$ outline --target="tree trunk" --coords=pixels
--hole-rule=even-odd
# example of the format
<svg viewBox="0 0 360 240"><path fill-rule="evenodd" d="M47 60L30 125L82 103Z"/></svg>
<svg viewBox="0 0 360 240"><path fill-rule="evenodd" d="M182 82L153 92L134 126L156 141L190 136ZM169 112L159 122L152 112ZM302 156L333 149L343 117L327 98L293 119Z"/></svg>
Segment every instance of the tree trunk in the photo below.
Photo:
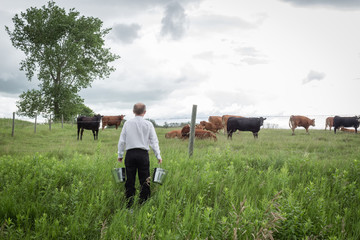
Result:
<svg viewBox="0 0 360 240"><path fill-rule="evenodd" d="M59 120L61 115L60 112L59 103L58 99L60 98L58 96L54 96L54 120Z"/></svg>
<svg viewBox="0 0 360 240"><path fill-rule="evenodd" d="M54 120L59 120L61 117L60 109L61 93L61 88L60 83L61 85L60 76L60 71L57 71L57 74L56 79L54 79L54 114Z"/></svg>

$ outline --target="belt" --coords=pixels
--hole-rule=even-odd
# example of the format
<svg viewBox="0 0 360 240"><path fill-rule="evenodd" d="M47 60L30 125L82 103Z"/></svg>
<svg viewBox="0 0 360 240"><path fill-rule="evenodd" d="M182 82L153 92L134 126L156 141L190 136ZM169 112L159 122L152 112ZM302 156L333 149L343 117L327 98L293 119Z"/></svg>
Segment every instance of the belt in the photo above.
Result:
<svg viewBox="0 0 360 240"><path fill-rule="evenodd" d="M131 149L126 150L129 151L139 151L148 152L148 150L140 148L133 148Z"/></svg>

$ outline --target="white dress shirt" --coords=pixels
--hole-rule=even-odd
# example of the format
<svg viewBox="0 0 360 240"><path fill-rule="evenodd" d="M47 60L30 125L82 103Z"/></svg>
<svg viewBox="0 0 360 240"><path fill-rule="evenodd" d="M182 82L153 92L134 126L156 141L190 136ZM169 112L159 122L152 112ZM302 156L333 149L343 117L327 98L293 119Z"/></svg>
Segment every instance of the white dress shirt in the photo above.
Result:
<svg viewBox="0 0 360 240"><path fill-rule="evenodd" d="M146 120L141 116L134 116L136 117L125 122L122 129L119 140L118 145L118 157L123 158L125 150L133 149L134 148L138 148L146 150L150 150L149 145L154 152L157 159L161 159L158 139L153 125L150 121Z"/></svg>

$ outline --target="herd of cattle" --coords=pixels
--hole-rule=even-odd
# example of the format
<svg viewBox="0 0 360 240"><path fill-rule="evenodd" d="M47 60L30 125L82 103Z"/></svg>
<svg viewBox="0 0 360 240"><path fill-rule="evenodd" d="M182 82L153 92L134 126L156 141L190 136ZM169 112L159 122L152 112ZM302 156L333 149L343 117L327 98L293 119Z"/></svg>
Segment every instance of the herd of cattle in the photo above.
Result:
<svg viewBox="0 0 360 240"><path fill-rule="evenodd" d="M227 133L227 138L232 140L232 134L236 131L249 131L253 133L254 138L258 138L258 133L266 118L261 117L259 118L246 118L241 116L227 115L221 116L210 116L208 121L202 121L197 125L195 127L195 137L200 139L209 138L216 141L216 134L219 130L224 129L224 134ZM352 132L356 133L360 123L360 117L342 117L336 116L326 118L326 124L325 129L334 127L334 133L339 127L341 131ZM304 127L307 133L310 126L315 126L315 119L310 119L304 116L297 116L291 115L289 121L289 126L292 130L292 135L294 135L296 127ZM190 130L190 126L188 125L179 130L176 130L166 133L165 138L178 138L185 139L189 137ZM354 131L345 127L355 127Z"/></svg>
<svg viewBox="0 0 360 240"><path fill-rule="evenodd" d="M228 139L232 139L232 134L237 131L249 131L253 133L254 138L258 138L258 133L263 125L263 121L267 119L262 117L256 118L250 118L232 115L225 115L221 116L209 116L208 121L202 121L195 126L195 138L200 139L211 139L215 141L217 140L216 133L223 129L225 135L226 133ZM80 139L81 141L84 129L92 130L94 138L94 140L98 139L98 132L100 127L100 123L102 120L102 131L107 126L115 126L117 130L125 116L126 115L112 116L102 116L99 114L92 117L81 116L77 118L77 139L79 140L80 129L81 131ZM353 132L357 133L357 129L360 123L360 116L346 117L334 116L336 117L327 117L325 125L325 130L329 127L330 131L333 126L335 135L337 129L348 132ZM310 119L304 116L297 116L291 115L289 121L289 126L292 130L292 136L297 127L304 127L307 133L310 126L315 126L315 119ZM171 131L165 134L165 138L172 138L187 139L190 135L190 125L186 125L181 129ZM349 129L346 127L354 127L354 129Z"/></svg>

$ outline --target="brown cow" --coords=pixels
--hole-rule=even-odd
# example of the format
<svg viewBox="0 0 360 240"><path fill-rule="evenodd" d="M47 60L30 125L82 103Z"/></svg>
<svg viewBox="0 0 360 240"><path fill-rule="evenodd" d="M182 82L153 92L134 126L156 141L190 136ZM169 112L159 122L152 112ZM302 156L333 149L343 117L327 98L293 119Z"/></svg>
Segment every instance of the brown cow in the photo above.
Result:
<svg viewBox="0 0 360 240"><path fill-rule="evenodd" d="M217 128L213 123L205 121L201 121L200 124L203 128L204 130L208 130L214 132L215 134L218 130Z"/></svg>
<svg viewBox="0 0 360 240"><path fill-rule="evenodd" d="M184 126L181 130L181 134L182 138L187 138L189 137L190 129L190 125L188 124Z"/></svg>
<svg viewBox="0 0 360 240"><path fill-rule="evenodd" d="M217 138L215 134L211 132L206 130L196 129L195 130L195 138L198 139L214 139L212 140L217 141Z"/></svg>
<svg viewBox="0 0 360 240"><path fill-rule="evenodd" d="M243 118L242 116L230 115L223 115L222 118L222 124L224 128L224 134L226 134L227 128L227 122L230 117L234 117Z"/></svg>
<svg viewBox="0 0 360 240"><path fill-rule="evenodd" d="M292 135L295 135L294 130L298 127L303 127L305 128L307 133L309 134L308 130L309 126L315 126L315 119L310 119L304 116L297 116L291 115L289 121L289 126L292 130Z"/></svg>
<svg viewBox="0 0 360 240"><path fill-rule="evenodd" d="M165 138L179 138L180 140L181 136L181 130L175 130L171 131L165 134Z"/></svg>
<svg viewBox="0 0 360 240"><path fill-rule="evenodd" d="M350 129L342 127L339 129L344 132L355 133L355 129Z"/></svg>
<svg viewBox="0 0 360 240"><path fill-rule="evenodd" d="M208 120L209 122L214 124L216 126L217 130L223 129L222 118L221 116L209 116Z"/></svg>
<svg viewBox="0 0 360 240"><path fill-rule="evenodd" d="M203 139L210 138L214 139L214 141L217 141L216 135L213 133L212 132L200 129L195 129L195 138L199 139ZM182 139L186 139L189 138L190 132L190 125L187 125L183 127L181 131Z"/></svg>
<svg viewBox="0 0 360 240"><path fill-rule="evenodd" d="M331 132L331 128L333 127L333 121L334 117L328 117L327 116L325 125L325 129L326 131L328 126Z"/></svg>
<svg viewBox="0 0 360 240"><path fill-rule="evenodd" d="M110 126L115 125L117 130L118 128L118 127L121 123L121 122L125 116L126 115L121 115L117 116L103 116L102 119L102 130L104 130L105 126Z"/></svg>
<svg viewBox="0 0 360 240"><path fill-rule="evenodd" d="M204 128L201 124L197 124L196 126L195 124L195 129L204 129Z"/></svg>

